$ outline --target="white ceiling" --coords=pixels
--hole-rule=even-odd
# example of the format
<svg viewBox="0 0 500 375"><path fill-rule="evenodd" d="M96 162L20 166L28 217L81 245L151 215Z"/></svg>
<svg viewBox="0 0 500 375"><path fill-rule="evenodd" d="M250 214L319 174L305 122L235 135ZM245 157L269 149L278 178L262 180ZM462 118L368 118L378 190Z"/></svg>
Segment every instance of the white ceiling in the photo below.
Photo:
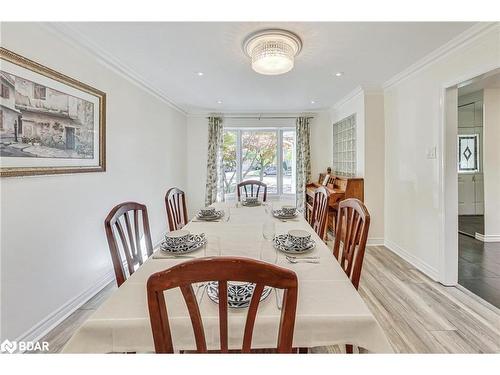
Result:
<svg viewBox="0 0 500 375"><path fill-rule="evenodd" d="M71 23L63 26L77 32L89 42L112 56L150 86L163 93L172 101L187 112L215 111L220 112L292 112L313 111L329 107L360 85L374 86L379 85L470 27L474 23L453 23L449 22L433 23L343 23L339 22L293 23L208 22L200 23L161 22L155 23ZM303 48L296 60L294 70L281 76L263 76L252 71L249 60L242 51L241 43L248 34L257 30L270 27L287 29L299 35L303 42ZM343 77L335 77L334 72L344 72ZM201 77L197 75L199 71L205 73Z"/></svg>

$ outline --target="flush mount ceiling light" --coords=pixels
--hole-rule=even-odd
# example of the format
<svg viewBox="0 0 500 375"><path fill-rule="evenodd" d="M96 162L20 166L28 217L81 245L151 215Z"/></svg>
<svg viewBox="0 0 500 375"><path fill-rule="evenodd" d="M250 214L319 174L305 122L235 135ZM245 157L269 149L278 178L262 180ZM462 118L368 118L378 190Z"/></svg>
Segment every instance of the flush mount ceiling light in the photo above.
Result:
<svg viewBox="0 0 500 375"><path fill-rule="evenodd" d="M243 51L251 58L252 68L255 72L266 75L276 75L283 74L291 70L294 66L294 59L298 54L302 47L301 39L293 33L285 30L277 29L266 29L250 34L245 40L243 44Z"/></svg>

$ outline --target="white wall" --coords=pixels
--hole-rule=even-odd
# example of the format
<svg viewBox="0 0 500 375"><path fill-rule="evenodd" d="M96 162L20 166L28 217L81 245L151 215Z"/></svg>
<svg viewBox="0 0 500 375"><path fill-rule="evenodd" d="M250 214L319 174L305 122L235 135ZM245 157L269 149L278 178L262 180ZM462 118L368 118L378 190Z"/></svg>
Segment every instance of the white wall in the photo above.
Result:
<svg viewBox="0 0 500 375"><path fill-rule="evenodd" d="M365 203L370 213L371 217L369 236L369 244L384 244L384 203L385 165L385 141L384 98L382 92L375 92L365 91L364 150L364 175Z"/></svg>
<svg viewBox="0 0 500 375"><path fill-rule="evenodd" d="M185 150L187 165L187 183L186 187L188 211L188 215L192 217L198 209L205 206L205 195L208 147L208 121L206 116L189 116L187 119L187 146Z"/></svg>
<svg viewBox="0 0 500 375"><path fill-rule="evenodd" d="M484 89L484 142L483 146L484 176L485 214L485 230L484 237L486 241L492 240L500 242L500 89Z"/></svg>
<svg viewBox="0 0 500 375"><path fill-rule="evenodd" d="M94 57L57 37L36 24L11 24L1 23L2 46L24 56L104 91L107 95L107 171L103 173L90 173L1 179L1 313L1 337L13 339L32 338L50 326L46 318L60 318L68 304L78 305L77 297L93 292L98 285L114 277L103 225L104 218L112 207L121 201L132 200L145 203L148 207L153 241L158 241L166 228L166 217L163 198L168 187L176 185L184 189L186 176L185 148L186 140L186 117L163 102L98 62Z"/></svg>
<svg viewBox="0 0 500 375"><path fill-rule="evenodd" d="M383 93L379 91L372 91L359 88L333 107L331 111L331 120L329 137L332 138L331 125L353 114L356 116L357 142L356 146L357 160L357 176L364 178L364 202L371 216L371 221L369 235L369 245L380 245L384 243L384 103Z"/></svg>
<svg viewBox="0 0 500 375"><path fill-rule="evenodd" d="M333 155L333 133L330 113L326 111L317 113L310 123L310 136L311 158L311 174L313 182L317 180L320 173L326 173L327 167L332 167Z"/></svg>
<svg viewBox="0 0 500 375"><path fill-rule="evenodd" d="M487 71L500 64L500 29L498 24L481 33L464 39L463 45L455 48L448 48L438 59L421 66L406 75L401 75L399 80L393 80L385 90L385 198L385 241L387 246L414 264L431 277L442 280L445 266L440 263L440 255L444 250L443 228L444 202L441 194L444 165L443 155L453 152L456 148L456 128L454 141L455 149L442 149L443 93L444 86L453 85ZM428 158L428 152L437 147L437 159ZM455 169L454 179L457 180L456 167L450 167Z"/></svg>

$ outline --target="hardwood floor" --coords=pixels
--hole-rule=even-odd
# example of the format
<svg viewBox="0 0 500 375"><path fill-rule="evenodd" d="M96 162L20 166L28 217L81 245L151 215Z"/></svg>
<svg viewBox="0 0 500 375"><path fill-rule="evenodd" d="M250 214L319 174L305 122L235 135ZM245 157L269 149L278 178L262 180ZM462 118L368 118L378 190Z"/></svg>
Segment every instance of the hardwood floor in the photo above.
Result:
<svg viewBox="0 0 500 375"><path fill-rule="evenodd" d="M458 222L459 232L474 238L476 232L484 235L484 215L458 215Z"/></svg>
<svg viewBox="0 0 500 375"><path fill-rule="evenodd" d="M463 291L454 287L447 287L432 281L408 263L382 246L367 248L359 292L383 328L396 353L500 353L500 311ZM50 352L59 352L75 330L90 314L116 288L112 283L63 322L43 339L49 342ZM338 353L342 350L337 346L311 348L311 353Z"/></svg>
<svg viewBox="0 0 500 375"><path fill-rule="evenodd" d="M485 243L461 234L459 234L459 241L458 280L459 284L500 309L500 243Z"/></svg>

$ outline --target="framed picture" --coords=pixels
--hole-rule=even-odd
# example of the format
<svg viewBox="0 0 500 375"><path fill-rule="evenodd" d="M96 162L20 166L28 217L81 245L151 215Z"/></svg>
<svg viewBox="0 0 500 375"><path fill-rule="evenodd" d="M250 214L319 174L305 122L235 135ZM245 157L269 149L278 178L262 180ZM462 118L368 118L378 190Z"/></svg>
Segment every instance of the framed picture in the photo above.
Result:
<svg viewBox="0 0 500 375"><path fill-rule="evenodd" d="M0 177L87 172L105 172L105 139L106 97L105 93L5 49L0 47Z"/></svg>
<svg viewBox="0 0 500 375"><path fill-rule="evenodd" d="M470 135L458 135L458 173L471 173L479 171L479 134L472 134Z"/></svg>

